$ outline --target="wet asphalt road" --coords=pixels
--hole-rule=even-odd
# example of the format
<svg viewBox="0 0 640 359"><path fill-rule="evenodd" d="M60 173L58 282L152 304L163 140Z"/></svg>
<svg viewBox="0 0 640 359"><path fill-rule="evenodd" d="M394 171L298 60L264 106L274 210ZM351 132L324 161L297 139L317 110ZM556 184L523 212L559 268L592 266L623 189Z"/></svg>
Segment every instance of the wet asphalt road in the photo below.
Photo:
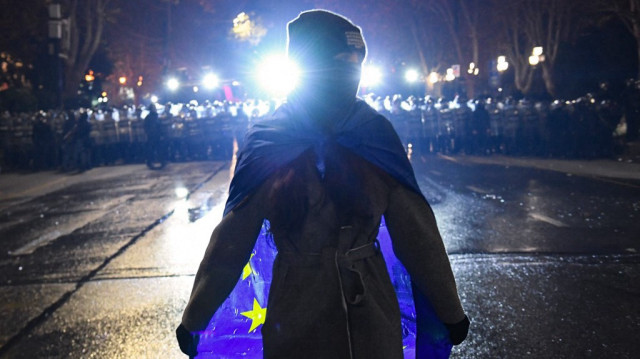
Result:
<svg viewBox="0 0 640 359"><path fill-rule="evenodd" d="M230 175L228 163L222 162L172 163L163 171L150 171L141 165L100 168L66 178L24 175L25 188L12 195L0 188L0 358L180 358L173 332L188 297L195 272L212 229L220 219ZM413 161L421 188L433 206L450 255L463 303L473 321L469 339L454 349L454 358L635 358L640 349L640 182L632 180L607 180L533 169L464 163L455 158L414 156Z"/></svg>

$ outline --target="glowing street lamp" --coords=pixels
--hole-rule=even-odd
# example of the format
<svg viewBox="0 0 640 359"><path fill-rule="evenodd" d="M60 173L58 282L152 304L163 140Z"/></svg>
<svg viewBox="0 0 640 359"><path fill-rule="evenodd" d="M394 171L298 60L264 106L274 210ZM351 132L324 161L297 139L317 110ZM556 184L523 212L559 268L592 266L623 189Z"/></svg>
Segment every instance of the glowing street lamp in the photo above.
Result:
<svg viewBox="0 0 640 359"><path fill-rule="evenodd" d="M533 48L532 53L532 54L529 58L529 63L531 66L535 66L544 61L543 47L539 46Z"/></svg>
<svg viewBox="0 0 640 359"><path fill-rule="evenodd" d="M410 69L406 71L405 76L405 80L410 83L414 83L418 81L420 77L420 75L418 71L414 69Z"/></svg>
<svg viewBox="0 0 640 359"><path fill-rule="evenodd" d="M127 81L127 78L124 76L120 76L122 77L119 77L118 81L120 84L121 85L126 85Z"/></svg>
<svg viewBox="0 0 640 359"><path fill-rule="evenodd" d="M445 79L445 80L450 82L451 81L455 80L455 76L454 71L452 68L447 69Z"/></svg>
<svg viewBox="0 0 640 359"><path fill-rule="evenodd" d="M532 53L535 56L542 56L543 52L543 47L541 46L536 46L538 47L534 47Z"/></svg>
<svg viewBox="0 0 640 359"><path fill-rule="evenodd" d="M85 81L87 82L91 82L95 80L95 78L93 70L89 70L89 73L85 75Z"/></svg>
<svg viewBox="0 0 640 359"><path fill-rule="evenodd" d="M475 76L477 76L479 73L479 69L474 62L472 62L469 64L468 73Z"/></svg>
<svg viewBox="0 0 640 359"><path fill-rule="evenodd" d="M203 84L205 88L210 90L215 88L219 86L219 77L212 73L208 73L210 74L205 75L203 79Z"/></svg>
<svg viewBox="0 0 640 359"><path fill-rule="evenodd" d="M434 84L438 82L439 80L439 74L436 72L431 72L428 77L428 79L429 83Z"/></svg>
<svg viewBox="0 0 640 359"><path fill-rule="evenodd" d="M167 82L167 86L169 90L174 91L176 91L180 86L180 82L175 78L170 78Z"/></svg>
<svg viewBox="0 0 640 359"><path fill-rule="evenodd" d="M504 56L499 56L498 59L497 65L497 69L499 72L503 72L507 70L509 66L509 64L506 60L506 57Z"/></svg>

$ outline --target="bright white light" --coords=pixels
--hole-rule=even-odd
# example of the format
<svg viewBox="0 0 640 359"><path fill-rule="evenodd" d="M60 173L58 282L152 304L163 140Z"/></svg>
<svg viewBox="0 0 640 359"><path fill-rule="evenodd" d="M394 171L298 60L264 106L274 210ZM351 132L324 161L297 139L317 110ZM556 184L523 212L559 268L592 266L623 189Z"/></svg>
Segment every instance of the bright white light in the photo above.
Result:
<svg viewBox="0 0 640 359"><path fill-rule="evenodd" d="M152 95L150 99L151 102L155 104L156 103L157 103L159 99L158 98L156 95Z"/></svg>
<svg viewBox="0 0 640 359"><path fill-rule="evenodd" d="M203 84L206 89L213 89L219 86L219 78L215 74L209 73L203 78Z"/></svg>
<svg viewBox="0 0 640 359"><path fill-rule="evenodd" d="M533 55L529 57L529 64L533 66L537 65L540 61L540 57L536 55Z"/></svg>
<svg viewBox="0 0 640 359"><path fill-rule="evenodd" d="M543 53L543 47L539 46L535 47L533 49L532 55L537 56L541 56Z"/></svg>
<svg viewBox="0 0 640 359"><path fill-rule="evenodd" d="M283 97L293 90L297 84L299 76L299 67L283 55L271 55L264 60L257 68L257 77L260 85L274 97Z"/></svg>
<svg viewBox="0 0 640 359"><path fill-rule="evenodd" d="M167 81L167 85L168 89L172 91L176 91L179 87L180 85L179 81L175 78L172 78Z"/></svg>
<svg viewBox="0 0 640 359"><path fill-rule="evenodd" d="M178 198L185 198L189 193L188 189L187 189L183 187L178 187L175 189L175 193Z"/></svg>
<svg viewBox="0 0 640 359"><path fill-rule="evenodd" d="M446 73L445 80L447 81L451 81L455 80L455 76L454 72L452 68L448 68Z"/></svg>
<svg viewBox="0 0 640 359"><path fill-rule="evenodd" d="M381 70L377 67L370 65L364 65L362 70L361 79L360 85L363 87L368 88L375 86L381 83L382 79L382 74Z"/></svg>
<svg viewBox="0 0 640 359"><path fill-rule="evenodd" d="M420 74L414 69L409 69L405 74L405 80L410 83L413 83L419 80L420 76Z"/></svg>
<svg viewBox="0 0 640 359"><path fill-rule="evenodd" d="M193 92L196 93L200 90L199 89L198 86L193 86Z"/></svg>
<svg viewBox="0 0 640 359"><path fill-rule="evenodd" d="M431 72L429 75L428 79L431 84L434 84L438 82L439 80L439 74L436 72Z"/></svg>
<svg viewBox="0 0 640 359"><path fill-rule="evenodd" d="M497 69L499 72L503 72L507 70L509 66L508 62L506 61L506 57L504 56L499 56L498 58Z"/></svg>

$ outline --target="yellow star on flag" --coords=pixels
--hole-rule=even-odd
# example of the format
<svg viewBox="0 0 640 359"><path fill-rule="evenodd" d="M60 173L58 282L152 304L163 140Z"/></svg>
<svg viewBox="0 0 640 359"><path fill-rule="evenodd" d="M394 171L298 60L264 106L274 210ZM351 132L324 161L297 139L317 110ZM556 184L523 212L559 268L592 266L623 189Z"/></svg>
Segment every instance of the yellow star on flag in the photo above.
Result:
<svg viewBox="0 0 640 359"><path fill-rule="evenodd" d="M267 308L261 308L259 303L254 297L253 308L251 311L243 312L240 314L253 320L250 327L249 332L253 332L259 325L264 324L266 316L266 312Z"/></svg>
<svg viewBox="0 0 640 359"><path fill-rule="evenodd" d="M247 262L247 263L243 269L242 276L242 280L245 280L248 276L252 274L252 268L250 264L250 261L254 254L251 254L249 262Z"/></svg>

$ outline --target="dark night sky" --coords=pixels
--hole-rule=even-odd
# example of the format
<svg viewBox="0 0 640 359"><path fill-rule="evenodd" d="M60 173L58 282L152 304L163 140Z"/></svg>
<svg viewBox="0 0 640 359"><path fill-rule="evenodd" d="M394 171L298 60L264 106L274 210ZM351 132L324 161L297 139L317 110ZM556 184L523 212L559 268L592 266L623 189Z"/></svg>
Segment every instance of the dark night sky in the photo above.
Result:
<svg viewBox="0 0 640 359"><path fill-rule="evenodd" d="M250 74L258 60L263 56L274 51L283 53L286 39L286 23L297 15L300 11L316 7L339 11L362 27L369 46L369 60L379 63L384 63L391 68L391 63L398 58L409 63L418 63L417 57L411 46L405 46L405 53L393 53L394 50L386 48L380 33L380 21L384 22L386 16L389 20L394 14L383 14L373 21L370 16L358 10L357 2L315 1L233 1L217 2L215 14L204 14L219 19L211 27L207 27L205 19L201 22L193 20L195 9L184 3L176 8L174 15L182 25L177 31L182 31L183 35L174 35L178 37L191 36L191 41L181 44L182 47L192 47L191 53L198 53L197 58L182 58L186 63L210 64L228 77L239 77ZM588 29L575 42L564 44L564 51L558 59L557 72L562 97L574 97L597 89L598 83L604 79L620 83L629 78L634 77L637 65L634 39L618 22L611 21L605 25ZM268 32L257 47L230 40L229 33L232 19L241 11L247 12L260 17ZM406 29L398 31L396 36L400 42L406 34ZM371 2L371 9L375 12L378 7L382 11L383 7ZM175 58L180 58L179 47ZM434 32L433 36L444 36Z"/></svg>
<svg viewBox="0 0 640 359"><path fill-rule="evenodd" d="M403 62L413 65L418 65L418 57L409 35L408 27L400 14L401 9L389 5L400 1L324 0L242 0L226 1L182 0L172 7L171 18L172 27L170 47L171 69L185 67L194 73L207 66L224 78L238 78L250 76L259 60L272 52L284 52L286 37L286 23L297 16L300 11L318 7L340 12L362 27L368 45L369 61L385 66L387 71ZM557 66L558 86L562 97L576 97L588 91L595 91L600 81L620 82L635 76L637 65L636 45L633 38L619 22L610 21L606 24L585 30L575 42L563 44ZM249 13L255 18L259 17L268 31L257 47L232 40L230 34L233 19L240 11ZM151 30L159 45L163 40L166 17L166 4L157 0L139 0L127 2L122 1L121 6L130 8L136 17L142 18L150 12L156 17ZM110 38L106 32L105 47L97 52L92 65L96 70L108 72L110 67L105 58L110 45L118 39ZM447 33L443 27L429 27L428 39L439 39L426 48L427 52L447 45ZM482 57L485 61L499 55L490 42L484 44ZM155 55L155 62L162 63L161 46L157 45L159 54ZM210 11L204 11L200 5L203 1L210 4ZM131 36L125 30L119 38ZM118 16L112 26L120 26ZM447 66L454 64L447 59Z"/></svg>

